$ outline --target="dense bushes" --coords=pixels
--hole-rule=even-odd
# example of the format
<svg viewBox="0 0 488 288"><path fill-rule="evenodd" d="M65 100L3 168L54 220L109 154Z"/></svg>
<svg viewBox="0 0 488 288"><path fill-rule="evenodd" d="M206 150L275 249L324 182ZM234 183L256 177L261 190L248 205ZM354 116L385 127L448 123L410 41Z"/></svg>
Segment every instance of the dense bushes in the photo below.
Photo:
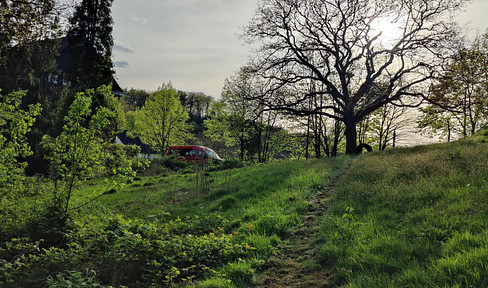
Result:
<svg viewBox="0 0 488 288"><path fill-rule="evenodd" d="M180 159L174 156L158 158L151 160L149 167L145 170L144 175L159 175L165 173L173 172L188 173L193 173L197 170L215 171L219 171L224 170L244 167L244 164L240 160L234 159L227 160L221 161L210 162L205 164L196 164L191 162L187 162Z"/></svg>
<svg viewBox="0 0 488 288"><path fill-rule="evenodd" d="M248 243L241 243L236 234L225 234L218 226L210 227L209 223L223 226L223 219L217 214L212 214L206 217L196 217L183 220L178 219L164 223L149 223L138 220L126 220L119 216L109 216L104 219L97 217L87 217L73 222L72 230L64 234L67 241L65 246L42 249L42 240L35 242L28 238L14 238L2 244L0 248L0 286L5 287L44 287L48 284L52 287L61 287L68 281L77 284L71 287L104 287L100 284L117 287L121 285L132 287L166 287L180 283L190 283L201 279L206 273L210 273L224 264L233 263L235 269L230 267L234 274L247 273L252 265L241 260L254 249Z"/></svg>

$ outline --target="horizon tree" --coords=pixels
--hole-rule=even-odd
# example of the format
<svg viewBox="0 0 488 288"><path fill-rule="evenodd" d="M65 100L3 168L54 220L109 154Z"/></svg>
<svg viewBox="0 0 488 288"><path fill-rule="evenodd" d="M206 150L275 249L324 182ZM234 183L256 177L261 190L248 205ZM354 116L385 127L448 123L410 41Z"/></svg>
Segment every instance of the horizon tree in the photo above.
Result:
<svg viewBox="0 0 488 288"><path fill-rule="evenodd" d="M448 132L448 142L451 137L451 131L463 137L470 136L483 127L488 123L488 32L478 37L467 47L459 49L453 56L445 71L431 88L431 94L429 98L430 105L419 110L423 113L423 117L418 126L422 128L430 127L433 132L438 131Z"/></svg>
<svg viewBox="0 0 488 288"><path fill-rule="evenodd" d="M259 75L268 81L267 93L259 96L269 109L282 110L292 115L303 116L321 114L345 123L346 154L354 154L357 143L357 124L366 116L389 103L404 106L414 99L420 101L425 95L427 84L437 72L446 55L450 53L450 45L457 34L452 15L467 1L463 0L433 0L429 1L409 0L262 0L249 24L242 31L241 38L245 41L259 46L251 64ZM320 90L292 94L278 93L283 88L300 85L308 81L315 81ZM301 108L310 97L325 97L324 105L311 110ZM382 94L370 93L378 82L386 83Z"/></svg>
<svg viewBox="0 0 488 288"><path fill-rule="evenodd" d="M258 117L256 113L257 106L255 101L244 101L257 93L255 87L252 83L251 78L245 68L241 68L236 74L226 79L223 87L220 101L214 104L210 118L204 121L205 130L204 135L215 141L223 141L227 147L238 145L239 151L239 159L243 161L250 147L250 143L257 133L255 125Z"/></svg>
<svg viewBox="0 0 488 288"><path fill-rule="evenodd" d="M163 84L157 91L153 93L147 98L143 107L132 113L134 119L133 130L130 134L138 136L145 143L149 145L154 149L163 154L170 145L176 145L183 144L193 136L190 133L190 125L186 122L190 119L188 113L181 103L177 93L171 84Z"/></svg>
<svg viewBox="0 0 488 288"><path fill-rule="evenodd" d="M278 111L271 111L264 109L263 103L254 96L263 94L264 85L260 81L248 67L241 67L241 69L233 75L226 79L222 92L220 101L215 105L212 113L210 119L205 119L204 124L207 130L203 133L214 141L224 141L228 147L237 145L239 148L239 159L244 160L246 155L251 158L256 154L259 162L265 162L269 160L274 145L275 135L280 130L276 125L279 119ZM255 99L249 102L250 97Z"/></svg>
<svg viewBox="0 0 488 288"><path fill-rule="evenodd" d="M401 130L405 125L406 120L404 116L405 116L407 109L406 107L400 107L389 104L373 112L360 122L360 131L359 133L360 143L370 144L374 149L376 148L378 152L384 150L390 147L395 147L397 137L401 136Z"/></svg>

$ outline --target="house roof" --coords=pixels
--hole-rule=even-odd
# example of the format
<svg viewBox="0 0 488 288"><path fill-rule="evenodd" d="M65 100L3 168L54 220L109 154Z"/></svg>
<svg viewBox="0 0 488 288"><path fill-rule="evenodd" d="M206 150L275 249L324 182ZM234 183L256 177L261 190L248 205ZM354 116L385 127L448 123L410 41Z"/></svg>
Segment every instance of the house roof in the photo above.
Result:
<svg viewBox="0 0 488 288"><path fill-rule="evenodd" d="M132 137L127 136L127 130L123 132L119 133L116 135L121 142L125 145L134 145L139 146L141 150L140 153L145 154L158 154L158 152L152 149L147 145L143 143L142 142L139 137L132 138Z"/></svg>

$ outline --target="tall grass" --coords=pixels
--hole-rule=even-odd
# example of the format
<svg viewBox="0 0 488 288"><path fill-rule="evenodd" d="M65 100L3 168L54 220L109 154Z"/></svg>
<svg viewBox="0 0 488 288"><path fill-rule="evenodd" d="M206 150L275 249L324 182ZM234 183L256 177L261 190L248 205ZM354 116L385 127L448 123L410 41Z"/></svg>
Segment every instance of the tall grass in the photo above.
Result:
<svg viewBox="0 0 488 288"><path fill-rule="evenodd" d="M347 177L337 185L333 192L334 196L317 241L319 247L318 261L324 265L336 268L336 284L348 287L488 287L488 177L488 147L486 135L482 135L454 143L394 150L364 155L358 158Z"/></svg>
<svg viewBox="0 0 488 288"><path fill-rule="evenodd" d="M211 231L233 235L232 240L249 249L245 257L236 262L231 262L221 267L213 268L207 279L197 285L203 287L248 287L255 282L256 271L272 253L280 241L289 235L292 227L300 224L301 216L308 208L308 202L347 162L347 156L338 158L304 161L293 161L265 164L260 164L239 168L218 171L197 167L194 173L180 174L164 174L137 178L123 188L101 197L99 203L114 212L129 217L157 223L174 222L181 226L177 231L186 231L192 234ZM84 196L79 196L78 201L83 201L98 189L100 182L95 182L82 188ZM199 228L190 223L198 223Z"/></svg>

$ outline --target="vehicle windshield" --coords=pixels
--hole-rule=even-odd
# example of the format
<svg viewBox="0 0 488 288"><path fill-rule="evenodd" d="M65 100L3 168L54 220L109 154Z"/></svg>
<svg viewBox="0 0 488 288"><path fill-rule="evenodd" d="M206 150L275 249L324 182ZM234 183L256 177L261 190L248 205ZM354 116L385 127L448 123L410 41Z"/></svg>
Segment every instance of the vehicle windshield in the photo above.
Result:
<svg viewBox="0 0 488 288"><path fill-rule="evenodd" d="M221 159L218 155L217 153L210 149L206 149L206 153L208 154L209 158L214 159L221 160Z"/></svg>
<svg viewBox="0 0 488 288"><path fill-rule="evenodd" d="M170 150L170 155L173 155L185 157L194 157L195 155L195 149L189 148L186 148L182 149L174 149Z"/></svg>

